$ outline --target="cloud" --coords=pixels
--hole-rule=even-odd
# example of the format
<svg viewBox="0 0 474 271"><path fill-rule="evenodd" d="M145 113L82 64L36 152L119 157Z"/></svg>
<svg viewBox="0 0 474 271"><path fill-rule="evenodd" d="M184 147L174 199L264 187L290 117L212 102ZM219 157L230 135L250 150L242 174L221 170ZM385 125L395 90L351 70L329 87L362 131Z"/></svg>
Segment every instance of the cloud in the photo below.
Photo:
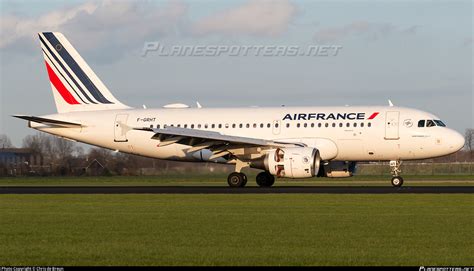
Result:
<svg viewBox="0 0 474 271"><path fill-rule="evenodd" d="M29 44L32 48L36 48L36 32L53 31L62 32L67 36L73 37L75 46L80 47L82 52L93 48L97 50L109 46L116 48L127 47L144 43L142 39L160 37L172 33L187 16L187 5L180 1L170 1L162 5L155 5L149 2L135 2L106 0L102 1L87 2L79 5L66 7L52 11L36 18L26 18L10 15L2 16L0 23L0 49L10 49L15 50L19 44Z"/></svg>
<svg viewBox="0 0 474 271"><path fill-rule="evenodd" d="M418 30L419 26L411 26L405 29L401 29L389 23L375 23L364 21L356 21L349 24L339 27L331 27L322 29L316 32L314 36L314 39L319 42L332 42L341 40L350 36L360 36L368 40L377 40L386 37L391 34L395 33L410 34L415 34Z"/></svg>
<svg viewBox="0 0 474 271"><path fill-rule="evenodd" d="M192 33L198 35L216 34L231 35L238 34L266 36L276 36L286 31L289 24L296 14L297 8L287 0L251 0L240 6L222 11L196 21L192 27Z"/></svg>
<svg viewBox="0 0 474 271"><path fill-rule="evenodd" d="M0 18L0 48L5 48L10 46L14 46L15 42L26 37L34 36L35 32L45 31L49 31L49 29L57 29L68 22L82 12L88 13L92 13L96 10L97 6L91 3L87 3L68 9L53 11L38 18L32 19L28 19L10 15L5 15Z"/></svg>
<svg viewBox="0 0 474 271"><path fill-rule="evenodd" d="M188 14L188 4L179 0L173 0L160 4L144 1L97 0L79 4L66 6L35 17L29 17L14 15L5 15L0 18L0 50L32 54L37 53L38 47L37 32L51 31L64 33L80 52L87 52L95 62L109 62L119 58L121 54L131 53L129 49L141 48L145 40L159 40L165 37L203 37L216 34L225 35L241 35L274 36L283 33L296 14L297 7L286 0L251 0L241 5L225 10L195 21L190 20Z"/></svg>

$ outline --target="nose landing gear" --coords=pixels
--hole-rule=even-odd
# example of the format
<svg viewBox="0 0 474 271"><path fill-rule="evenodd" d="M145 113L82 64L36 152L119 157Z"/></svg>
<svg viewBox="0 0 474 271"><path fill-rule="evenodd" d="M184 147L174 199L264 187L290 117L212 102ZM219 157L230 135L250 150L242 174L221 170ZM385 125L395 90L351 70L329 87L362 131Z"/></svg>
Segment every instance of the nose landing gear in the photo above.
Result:
<svg viewBox="0 0 474 271"><path fill-rule="evenodd" d="M399 160L394 160L390 161L391 172L393 177L391 181L391 182L394 187L401 187L403 184L403 179L400 175L401 171L400 167L401 165L401 161Z"/></svg>

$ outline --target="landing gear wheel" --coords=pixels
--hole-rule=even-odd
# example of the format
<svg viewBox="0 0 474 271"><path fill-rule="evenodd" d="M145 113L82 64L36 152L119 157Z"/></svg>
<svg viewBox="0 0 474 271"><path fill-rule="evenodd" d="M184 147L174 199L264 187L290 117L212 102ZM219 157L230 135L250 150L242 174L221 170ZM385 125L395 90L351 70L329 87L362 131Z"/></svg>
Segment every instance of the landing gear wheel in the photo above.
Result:
<svg viewBox="0 0 474 271"><path fill-rule="evenodd" d="M273 185L275 181L275 177L269 173L267 172L260 172L256 177L256 183L261 187L270 187Z"/></svg>
<svg viewBox="0 0 474 271"><path fill-rule="evenodd" d="M247 178L245 174L236 172L232 172L228 177L228 183L230 187L243 187L245 186L247 182Z"/></svg>
<svg viewBox="0 0 474 271"><path fill-rule="evenodd" d="M244 181L241 187L244 187L247 183L247 176L243 173L239 173L243 176L244 180Z"/></svg>
<svg viewBox="0 0 474 271"><path fill-rule="evenodd" d="M392 178L391 182L394 187L401 187L403 184L403 178L400 176L396 176Z"/></svg>

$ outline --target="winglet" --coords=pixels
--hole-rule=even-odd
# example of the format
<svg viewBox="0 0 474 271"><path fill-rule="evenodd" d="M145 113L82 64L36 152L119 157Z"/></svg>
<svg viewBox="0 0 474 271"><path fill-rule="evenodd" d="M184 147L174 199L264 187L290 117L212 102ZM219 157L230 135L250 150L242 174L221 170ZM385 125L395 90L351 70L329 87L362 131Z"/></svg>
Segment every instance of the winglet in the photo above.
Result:
<svg viewBox="0 0 474 271"><path fill-rule="evenodd" d="M393 107L394 106L391 100L389 98L388 102L390 107Z"/></svg>
<svg viewBox="0 0 474 271"><path fill-rule="evenodd" d="M199 107L199 109L203 107L201 105L197 100L196 103L198 109Z"/></svg>

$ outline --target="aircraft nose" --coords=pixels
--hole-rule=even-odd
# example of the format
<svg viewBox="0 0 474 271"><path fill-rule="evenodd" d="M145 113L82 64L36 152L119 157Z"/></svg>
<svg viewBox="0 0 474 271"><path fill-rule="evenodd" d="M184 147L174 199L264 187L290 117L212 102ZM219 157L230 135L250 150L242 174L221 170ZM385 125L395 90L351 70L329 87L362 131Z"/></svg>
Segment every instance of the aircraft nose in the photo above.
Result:
<svg viewBox="0 0 474 271"><path fill-rule="evenodd" d="M465 144L465 138L459 133L457 131L451 130L450 137L449 135L448 141L449 147L451 151L456 152L463 148Z"/></svg>

